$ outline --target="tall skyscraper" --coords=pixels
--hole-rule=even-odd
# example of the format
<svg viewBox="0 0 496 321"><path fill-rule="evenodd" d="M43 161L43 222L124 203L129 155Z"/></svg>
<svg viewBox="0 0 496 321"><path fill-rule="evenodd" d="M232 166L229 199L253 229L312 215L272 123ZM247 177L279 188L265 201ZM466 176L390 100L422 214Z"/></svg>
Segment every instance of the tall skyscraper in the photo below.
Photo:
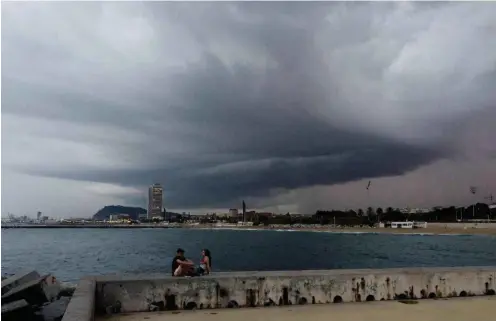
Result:
<svg viewBox="0 0 496 321"><path fill-rule="evenodd" d="M157 183L149 187L148 203L148 207L147 218L150 219L154 217L158 217L162 215L163 199L163 189L161 185Z"/></svg>

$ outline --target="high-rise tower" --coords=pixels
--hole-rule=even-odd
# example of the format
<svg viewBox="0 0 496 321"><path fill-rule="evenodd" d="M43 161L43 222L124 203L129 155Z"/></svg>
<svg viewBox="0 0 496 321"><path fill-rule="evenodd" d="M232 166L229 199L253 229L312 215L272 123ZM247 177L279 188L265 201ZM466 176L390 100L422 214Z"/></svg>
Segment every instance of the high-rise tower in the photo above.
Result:
<svg viewBox="0 0 496 321"><path fill-rule="evenodd" d="M157 183L149 187L148 198L148 208L147 217L148 219L152 219L154 217L158 217L162 215L163 199L163 190L162 185Z"/></svg>

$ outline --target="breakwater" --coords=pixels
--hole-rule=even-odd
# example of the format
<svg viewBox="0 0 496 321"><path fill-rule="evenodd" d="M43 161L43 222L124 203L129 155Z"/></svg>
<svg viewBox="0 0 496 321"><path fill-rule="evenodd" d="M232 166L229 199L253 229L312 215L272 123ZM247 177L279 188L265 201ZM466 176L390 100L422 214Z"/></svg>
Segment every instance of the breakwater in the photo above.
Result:
<svg viewBox="0 0 496 321"><path fill-rule="evenodd" d="M1 319L8 321L16 321L20 320L27 321L53 321L60 320L63 316L71 296L75 289L62 284L52 274L41 275L36 271L32 271L26 270L7 277L2 277L2 312Z"/></svg>
<svg viewBox="0 0 496 321"><path fill-rule="evenodd" d="M456 267L454 268L421 268L303 271L257 272L222 272L207 276L191 278L175 278L167 275L111 276L85 277L81 280L64 316L63 321L90 321L94 314L101 315L120 313L157 311L272 306L302 305L309 304L331 304L335 303L459 297L486 295L494 295L496 287L496 267Z"/></svg>

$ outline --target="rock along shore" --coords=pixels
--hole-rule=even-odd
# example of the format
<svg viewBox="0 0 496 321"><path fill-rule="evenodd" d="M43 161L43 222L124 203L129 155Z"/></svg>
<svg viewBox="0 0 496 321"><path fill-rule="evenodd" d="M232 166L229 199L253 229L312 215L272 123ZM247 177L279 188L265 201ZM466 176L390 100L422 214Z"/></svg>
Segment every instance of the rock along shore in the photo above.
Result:
<svg viewBox="0 0 496 321"><path fill-rule="evenodd" d="M69 302L71 297L75 290L74 286L59 282L52 274L41 275L35 270L18 272L14 275L2 276L2 285L1 287L2 295L1 299L2 309L1 319L5 321L61 321Z"/></svg>

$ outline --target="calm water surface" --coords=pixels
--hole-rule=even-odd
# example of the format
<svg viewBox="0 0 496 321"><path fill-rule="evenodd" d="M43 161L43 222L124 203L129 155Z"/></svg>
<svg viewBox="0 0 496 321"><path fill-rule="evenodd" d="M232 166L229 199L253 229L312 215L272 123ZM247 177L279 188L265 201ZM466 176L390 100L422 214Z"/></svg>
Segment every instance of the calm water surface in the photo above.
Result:
<svg viewBox="0 0 496 321"><path fill-rule="evenodd" d="M218 230L169 229L2 229L1 234L1 259L2 273L14 273L20 269L35 269L42 273L53 273L57 278L69 282L76 282L80 276L119 273L145 273L170 272L170 262L178 247L185 248L187 257L198 263L201 249L205 247L211 250L214 271L264 270L336 269L347 268L375 268L421 266L447 266L496 265L496 236L439 236L368 234L352 234L305 232Z"/></svg>

